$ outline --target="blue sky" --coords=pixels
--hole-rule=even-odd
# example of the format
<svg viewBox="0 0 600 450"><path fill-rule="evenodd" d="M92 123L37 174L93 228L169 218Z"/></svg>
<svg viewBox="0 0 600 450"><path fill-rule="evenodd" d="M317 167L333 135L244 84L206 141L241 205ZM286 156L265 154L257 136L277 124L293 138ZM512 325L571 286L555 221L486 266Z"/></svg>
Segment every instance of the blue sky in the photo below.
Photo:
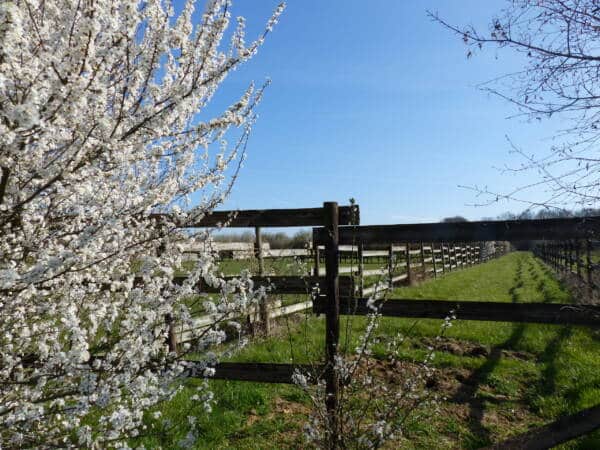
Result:
<svg viewBox="0 0 600 450"><path fill-rule="evenodd" d="M496 167L516 165L521 161L510 154L506 136L530 152L543 152L559 124L506 118L516 112L513 106L478 89L476 85L521 67L522 59L492 47L468 60L463 42L426 16L426 9L436 10L450 22L485 26L505 1L487 1L291 0L279 23L255 58L231 75L215 98L215 106L231 103L253 79L260 85L268 76L273 80L259 108L259 118L249 142L247 159L233 192L223 209L314 207L331 199L345 204L351 196L359 201L362 224L426 222L457 214L473 219L524 209L522 204L501 202L485 207L468 206L479 201L472 192L458 185L485 185L502 193L527 181L527 177L501 173ZM247 17L249 38L257 34L278 2L269 0L236 0L233 6L233 14ZM530 193L532 200L540 199L543 193Z"/></svg>

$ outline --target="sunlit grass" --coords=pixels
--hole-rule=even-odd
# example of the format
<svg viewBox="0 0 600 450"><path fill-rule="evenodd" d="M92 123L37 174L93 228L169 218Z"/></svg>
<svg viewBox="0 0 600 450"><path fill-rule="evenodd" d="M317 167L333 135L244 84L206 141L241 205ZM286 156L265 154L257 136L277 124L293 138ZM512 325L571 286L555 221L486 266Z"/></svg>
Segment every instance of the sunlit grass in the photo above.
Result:
<svg viewBox="0 0 600 450"><path fill-rule="evenodd" d="M465 397L461 401L449 399L440 403L440 412L429 419L406 430L411 448L477 448L556 418L596 404L600 401L600 337L598 333L582 327L481 322L456 320L446 335L450 343L458 348L475 346L479 352L441 351L436 352L435 365L448 373L464 374L467 379L461 388ZM164 418L168 418L174 426L143 440L147 448L177 448L177 443L188 431L187 415L198 416L201 432L196 448L296 448L302 446L301 430L308 402L304 395L293 386L221 381L210 381L217 402L212 413L207 415L190 399L195 381L191 381L174 400L159 406ZM571 302L570 296L542 263L527 253L513 253L497 260L448 274L417 286L395 289L392 296L396 298L475 300L506 302ZM281 320L275 336L258 340L237 354L234 359L239 361L307 363L322 361L324 344L324 320L309 314ZM403 357L409 360L421 360L430 342L439 332L441 321L383 318L377 332L381 336L412 332ZM365 323L365 318L345 317L342 321L342 347L351 352ZM567 444L563 448L600 448L600 433L595 433L587 437ZM386 356L380 347L375 356Z"/></svg>

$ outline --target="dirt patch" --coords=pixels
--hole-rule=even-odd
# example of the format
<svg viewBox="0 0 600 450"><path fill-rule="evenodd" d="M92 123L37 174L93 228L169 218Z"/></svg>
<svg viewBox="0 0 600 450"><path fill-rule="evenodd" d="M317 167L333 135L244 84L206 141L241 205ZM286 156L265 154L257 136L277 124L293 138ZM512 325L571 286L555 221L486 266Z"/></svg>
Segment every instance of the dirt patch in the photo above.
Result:
<svg viewBox="0 0 600 450"><path fill-rule="evenodd" d="M310 413L310 408L304 404L287 400L280 397L277 397L274 402L273 408L273 412L279 414L302 414L306 415Z"/></svg>
<svg viewBox="0 0 600 450"><path fill-rule="evenodd" d="M485 358L489 357L492 351L490 347L478 343L445 337L437 339L431 338L422 338L416 346L425 345L423 346L431 347L436 351L442 351L459 356L481 357ZM527 352L501 349L502 356L509 358L517 359L525 361L534 361L536 357L532 354Z"/></svg>

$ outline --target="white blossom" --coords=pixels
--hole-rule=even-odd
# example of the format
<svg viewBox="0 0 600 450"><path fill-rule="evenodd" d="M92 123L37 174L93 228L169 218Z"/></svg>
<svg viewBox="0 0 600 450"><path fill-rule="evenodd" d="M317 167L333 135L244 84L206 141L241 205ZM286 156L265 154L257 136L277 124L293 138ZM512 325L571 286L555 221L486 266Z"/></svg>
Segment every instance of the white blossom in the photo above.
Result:
<svg viewBox="0 0 600 450"><path fill-rule="evenodd" d="M0 317L0 448L126 447L126 439L139 433L144 411L175 393L178 379L192 373L184 360L193 347L182 346L182 355L167 352L168 316L178 324L191 322L192 312L187 303L200 279L222 290L208 305L214 320L209 329L191 332L198 358L214 363L218 356L205 353L226 339L222 325L254 303L256 295L246 273L236 281L220 279L209 251L202 255L183 286L172 283L174 270L182 265L182 242L203 243L210 233L188 234L178 228L181 221L202 218L225 200L239 167L263 89L250 84L229 107L219 111L209 103L229 73L254 55L283 9L280 5L255 40L247 38L243 19L239 21L231 42L224 42L231 8L230 0L209 0L196 21L197 1L185 0L181 14L175 14L171 3L158 0L45 0L0 0ZM212 398L204 385L198 397L209 411Z"/></svg>

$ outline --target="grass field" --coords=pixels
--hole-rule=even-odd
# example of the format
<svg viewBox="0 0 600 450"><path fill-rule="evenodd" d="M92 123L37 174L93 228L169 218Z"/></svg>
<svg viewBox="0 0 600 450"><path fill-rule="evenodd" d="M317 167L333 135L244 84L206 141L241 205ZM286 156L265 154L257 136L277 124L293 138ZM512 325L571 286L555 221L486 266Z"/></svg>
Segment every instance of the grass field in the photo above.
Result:
<svg viewBox="0 0 600 450"><path fill-rule="evenodd" d="M394 335L415 326L403 357L409 361L421 359L429 345L436 345L437 380L433 389L446 399L440 403L440 411L417 423L412 423L405 431L406 439L401 442L407 448L477 448L597 403L600 399L600 333L580 327L457 321L438 344L432 339L438 334L441 321L404 319L388 318L382 320L378 333L382 335ZM187 415L197 415L201 433L194 449L260 449L297 448L303 446L301 427L309 408L308 400L300 390L293 386L210 380L216 401L212 414L207 414L192 400L193 386L201 381L191 381L172 401L161 405L162 419L168 419L167 425L160 422L161 432L133 442L151 448L178 448L177 443L188 433ZM417 286L396 289L392 295L397 298L420 298L500 301L505 302L570 302L570 296L541 262L528 253L517 252L478 266L455 272ZM235 356L235 360L265 362L315 362L323 356L324 319L306 315L281 321L275 336L255 342ZM365 322L362 318L348 317L342 321L343 341L351 349ZM600 448L600 432L562 446L571 449ZM382 348L375 356L384 358ZM398 442L389 446L396 449Z"/></svg>

